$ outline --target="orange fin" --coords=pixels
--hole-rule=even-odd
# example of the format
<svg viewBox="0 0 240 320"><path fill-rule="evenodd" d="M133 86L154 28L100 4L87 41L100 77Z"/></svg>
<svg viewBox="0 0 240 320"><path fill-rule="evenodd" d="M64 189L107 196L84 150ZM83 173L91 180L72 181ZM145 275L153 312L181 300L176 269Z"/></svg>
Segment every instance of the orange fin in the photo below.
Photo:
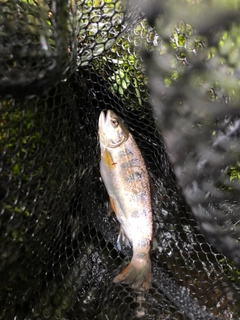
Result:
<svg viewBox="0 0 240 320"><path fill-rule="evenodd" d="M110 213L113 211L116 215L117 217L117 212L114 200L111 196L109 198L110 200L108 212L109 212L109 208L111 210Z"/></svg>
<svg viewBox="0 0 240 320"><path fill-rule="evenodd" d="M144 259L139 258L135 256L134 255L129 265L118 275L114 278L113 282L115 283L119 283L130 284L133 289L143 290L147 290L150 286L152 280L151 265L151 261L149 255L148 256L148 257Z"/></svg>
<svg viewBox="0 0 240 320"><path fill-rule="evenodd" d="M112 214L113 212L114 214L114 211L112 207L112 205L109 197L109 201L107 203L107 216L111 216Z"/></svg>
<svg viewBox="0 0 240 320"><path fill-rule="evenodd" d="M115 162L114 161L110 152L109 152L106 148L102 154L102 157L101 158L105 165L106 166L110 169L114 169L114 167L115 167L117 163Z"/></svg>

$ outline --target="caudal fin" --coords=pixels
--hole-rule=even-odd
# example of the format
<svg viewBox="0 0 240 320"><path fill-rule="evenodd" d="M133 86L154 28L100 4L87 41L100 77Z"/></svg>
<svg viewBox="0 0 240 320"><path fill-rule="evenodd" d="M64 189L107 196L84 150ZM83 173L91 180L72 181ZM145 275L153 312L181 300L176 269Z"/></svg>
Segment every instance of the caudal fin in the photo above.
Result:
<svg viewBox="0 0 240 320"><path fill-rule="evenodd" d="M114 278L113 282L115 283L119 283L130 284L134 289L143 290L147 290L150 286L152 280L151 265L151 261L149 256L143 259L144 258L139 258L134 255L129 265L118 275Z"/></svg>

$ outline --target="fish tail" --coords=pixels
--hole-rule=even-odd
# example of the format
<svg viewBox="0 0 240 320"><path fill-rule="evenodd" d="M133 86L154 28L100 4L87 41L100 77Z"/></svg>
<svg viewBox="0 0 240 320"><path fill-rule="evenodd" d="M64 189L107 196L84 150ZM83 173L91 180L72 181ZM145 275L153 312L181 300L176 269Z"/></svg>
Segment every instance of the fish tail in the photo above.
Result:
<svg viewBox="0 0 240 320"><path fill-rule="evenodd" d="M149 253L141 253L141 251L139 255L139 253L134 254L130 263L120 274L115 277L113 281L114 283L118 283L131 284L131 285L133 289L146 290L149 288L152 280L151 263Z"/></svg>

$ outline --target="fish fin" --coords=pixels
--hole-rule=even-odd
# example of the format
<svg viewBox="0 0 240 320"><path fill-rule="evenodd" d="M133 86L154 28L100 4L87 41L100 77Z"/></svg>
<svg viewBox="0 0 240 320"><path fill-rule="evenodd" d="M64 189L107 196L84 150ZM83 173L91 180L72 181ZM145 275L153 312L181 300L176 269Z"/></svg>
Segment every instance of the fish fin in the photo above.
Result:
<svg viewBox="0 0 240 320"><path fill-rule="evenodd" d="M120 252L122 249L122 230L121 228L117 239L117 247Z"/></svg>
<svg viewBox="0 0 240 320"><path fill-rule="evenodd" d="M122 228L120 228L119 234L117 240L117 247L120 252L122 249L122 247L123 243L124 243L129 246L130 246L130 243Z"/></svg>
<svg viewBox="0 0 240 320"><path fill-rule="evenodd" d="M110 195L109 197L110 202L109 205L109 209L110 207L112 211L110 212L114 212L117 217L117 212L114 200Z"/></svg>
<svg viewBox="0 0 240 320"><path fill-rule="evenodd" d="M133 289L143 290L147 290L150 286L152 280L151 265L151 261L148 253L148 256L143 259L142 258L138 258L137 255L133 255L132 259L129 265L118 275L114 278L113 282L116 283L120 283L129 284L131 285Z"/></svg>
<svg viewBox="0 0 240 320"><path fill-rule="evenodd" d="M105 149L102 154L101 157L106 167L110 168L108 169L113 169L114 167L114 162L112 158L111 153L106 149Z"/></svg>
<svg viewBox="0 0 240 320"><path fill-rule="evenodd" d="M107 216L111 216L112 214L113 213L114 213L113 207L112 206L110 198L107 204Z"/></svg>
<svg viewBox="0 0 240 320"><path fill-rule="evenodd" d="M120 252L122 249L122 244L125 243L127 245L129 245L129 241L124 232L122 228L120 228L119 234L117 240L117 247L119 250ZM117 212L114 200L111 196L109 196L109 200L107 214L109 217L113 211L117 217Z"/></svg>

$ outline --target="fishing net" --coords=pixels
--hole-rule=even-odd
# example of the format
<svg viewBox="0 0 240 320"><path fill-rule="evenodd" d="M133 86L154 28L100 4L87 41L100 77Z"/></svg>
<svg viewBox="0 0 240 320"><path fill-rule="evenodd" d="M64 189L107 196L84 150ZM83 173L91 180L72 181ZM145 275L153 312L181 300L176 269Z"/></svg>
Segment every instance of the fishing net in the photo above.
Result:
<svg viewBox="0 0 240 320"><path fill-rule="evenodd" d="M1 1L0 36L0 164L0 231L0 319L49 319L54 320L95 319L104 320L133 319L240 319L239 180L240 176L239 153L240 114L239 75L239 1L120 1L116 0L46 1L11 1ZM122 118L134 137L144 157L153 186L152 198L154 239L155 245L151 252L153 275L152 285L148 291L139 292L124 284L114 284L112 280L132 258L132 247L124 243L121 252L117 246L119 224L114 215L108 215L108 196L100 176L99 168L100 154L97 123L100 112L109 108Z"/></svg>

